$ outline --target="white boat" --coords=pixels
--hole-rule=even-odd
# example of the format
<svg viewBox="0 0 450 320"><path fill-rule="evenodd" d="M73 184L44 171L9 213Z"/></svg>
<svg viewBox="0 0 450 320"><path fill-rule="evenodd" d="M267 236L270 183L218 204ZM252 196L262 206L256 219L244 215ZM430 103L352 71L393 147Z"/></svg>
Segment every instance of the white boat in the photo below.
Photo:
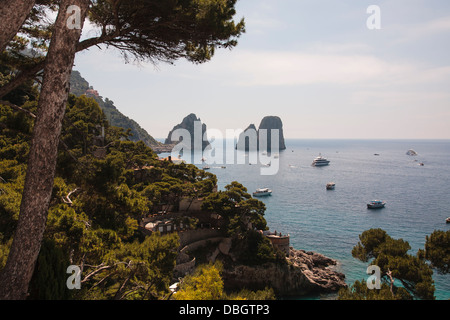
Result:
<svg viewBox="0 0 450 320"><path fill-rule="evenodd" d="M326 188L327 190L331 190L335 189L335 183L333 182L329 182L328 184L327 182Z"/></svg>
<svg viewBox="0 0 450 320"><path fill-rule="evenodd" d="M331 162L325 158L320 155L322 154L319 154L319 156L315 158L312 164L314 166L326 166Z"/></svg>
<svg viewBox="0 0 450 320"><path fill-rule="evenodd" d="M384 208L386 203L380 200L375 200L371 201L371 202L367 204L367 208L369 209L373 209Z"/></svg>
<svg viewBox="0 0 450 320"><path fill-rule="evenodd" d="M202 169L205 170L209 170L211 167L207 165L205 165L205 167L204 165Z"/></svg>
<svg viewBox="0 0 450 320"><path fill-rule="evenodd" d="M268 188L259 188L258 190L257 188L255 192L253 192L253 196L257 197L268 196L272 194L272 190L271 190Z"/></svg>
<svg viewBox="0 0 450 320"><path fill-rule="evenodd" d="M450 223L450 217L449 217L447 218L446 219L446 223Z"/></svg>
<svg viewBox="0 0 450 320"><path fill-rule="evenodd" d="M416 156L418 155L417 152L412 149L409 149L406 153L407 155L412 156Z"/></svg>

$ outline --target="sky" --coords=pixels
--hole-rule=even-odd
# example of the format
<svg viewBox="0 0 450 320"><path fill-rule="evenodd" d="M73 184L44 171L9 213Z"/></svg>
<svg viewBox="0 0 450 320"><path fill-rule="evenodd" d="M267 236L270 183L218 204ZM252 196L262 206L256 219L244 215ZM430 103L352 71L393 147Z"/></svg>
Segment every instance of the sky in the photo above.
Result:
<svg viewBox="0 0 450 320"><path fill-rule="evenodd" d="M117 49L92 48L77 54L74 68L103 96L112 100L120 111L137 122L155 138L165 138L170 130L190 113L194 113L211 129L222 131L244 129L252 123L258 127L263 116L278 116L282 119L285 138L316 139L450 139L450 1L446 0L275 0L238 0L236 20L245 19L247 32L241 36L237 48L218 50L210 62L198 66L179 59L174 65L163 64L125 63ZM95 36L96 32L88 24L82 33L84 38ZM374 5L379 8L379 12L368 10Z"/></svg>

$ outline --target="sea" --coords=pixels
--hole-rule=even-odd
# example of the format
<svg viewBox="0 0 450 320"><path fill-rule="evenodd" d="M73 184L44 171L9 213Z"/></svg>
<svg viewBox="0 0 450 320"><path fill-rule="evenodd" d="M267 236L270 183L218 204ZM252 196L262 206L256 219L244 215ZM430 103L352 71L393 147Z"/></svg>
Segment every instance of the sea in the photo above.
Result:
<svg viewBox="0 0 450 320"><path fill-rule="evenodd" d="M352 140L286 139L286 150L280 151L277 160L279 164L275 175L261 174L266 165L263 159L256 161L251 153L239 154L244 151L235 151L237 155L248 159L244 164L227 163L225 155L215 154L216 163L208 163L209 171L217 176L219 190L223 190L225 186L233 181L239 181L251 193L258 188L270 188L273 194L259 199L266 204L265 218L271 231L275 231L290 235L290 244L296 249L319 252L338 261L337 271L344 273L348 284L352 284L357 280L368 280L367 264L352 257L351 250L359 242L359 236L363 231L373 228L382 228L393 238L406 240L411 246L410 254L415 255L419 249L423 249L427 236L436 230L449 231L450 226L445 220L450 214L450 140ZM450 275L441 275L435 270L433 274L436 289L435 296L437 300L450 299ZM312 162L319 154L331 161L327 167L313 167ZM367 203L373 200L381 200L386 202L385 208L373 210L367 209ZM297 299L334 299L335 295L306 296ZM335 190L326 190L327 182L335 182ZM206 164L188 158L201 168ZM416 156L406 155L409 149L416 151Z"/></svg>

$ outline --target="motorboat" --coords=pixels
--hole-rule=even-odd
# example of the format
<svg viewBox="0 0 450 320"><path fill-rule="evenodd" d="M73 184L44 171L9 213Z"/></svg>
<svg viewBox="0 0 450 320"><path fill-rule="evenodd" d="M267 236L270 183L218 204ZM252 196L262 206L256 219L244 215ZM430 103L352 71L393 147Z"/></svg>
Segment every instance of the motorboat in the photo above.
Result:
<svg viewBox="0 0 450 320"><path fill-rule="evenodd" d="M205 165L205 167L204 165L202 169L205 170L209 170L211 167L207 165Z"/></svg>
<svg viewBox="0 0 450 320"><path fill-rule="evenodd" d="M450 223L450 217L449 217L447 218L446 219L446 223Z"/></svg>
<svg viewBox="0 0 450 320"><path fill-rule="evenodd" d="M334 190L335 188L335 184L334 182L330 182L326 184L326 189L329 190Z"/></svg>
<svg viewBox="0 0 450 320"><path fill-rule="evenodd" d="M417 152L412 149L409 149L406 153L407 155L412 156L416 156L418 155Z"/></svg>
<svg viewBox="0 0 450 320"><path fill-rule="evenodd" d="M315 158L312 164L314 166L327 166L330 162L330 161L323 157L322 156L320 153L319 156Z"/></svg>
<svg viewBox="0 0 450 320"><path fill-rule="evenodd" d="M384 208L386 203L380 200L375 200L371 201L371 202L367 204L367 208L369 209L373 209Z"/></svg>
<svg viewBox="0 0 450 320"><path fill-rule="evenodd" d="M271 190L268 188L259 188L258 190L257 188L255 192L253 192L253 196L257 197L270 196L272 194L272 190Z"/></svg>

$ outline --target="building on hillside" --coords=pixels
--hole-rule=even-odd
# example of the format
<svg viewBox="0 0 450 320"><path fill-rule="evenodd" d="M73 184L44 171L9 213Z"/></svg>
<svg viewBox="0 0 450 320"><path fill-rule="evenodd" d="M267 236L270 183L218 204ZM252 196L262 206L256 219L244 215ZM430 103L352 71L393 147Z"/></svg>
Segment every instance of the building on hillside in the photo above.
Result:
<svg viewBox="0 0 450 320"><path fill-rule="evenodd" d="M99 95L98 91L91 88L91 89L86 90L86 95L88 96L92 96L99 97Z"/></svg>
<svg viewBox="0 0 450 320"><path fill-rule="evenodd" d="M289 255L290 242L290 238L289 234L287 235L282 235L280 231L280 233L267 231L263 231L263 235L267 237L271 242L273 246L273 247L277 248L283 252L287 255Z"/></svg>

